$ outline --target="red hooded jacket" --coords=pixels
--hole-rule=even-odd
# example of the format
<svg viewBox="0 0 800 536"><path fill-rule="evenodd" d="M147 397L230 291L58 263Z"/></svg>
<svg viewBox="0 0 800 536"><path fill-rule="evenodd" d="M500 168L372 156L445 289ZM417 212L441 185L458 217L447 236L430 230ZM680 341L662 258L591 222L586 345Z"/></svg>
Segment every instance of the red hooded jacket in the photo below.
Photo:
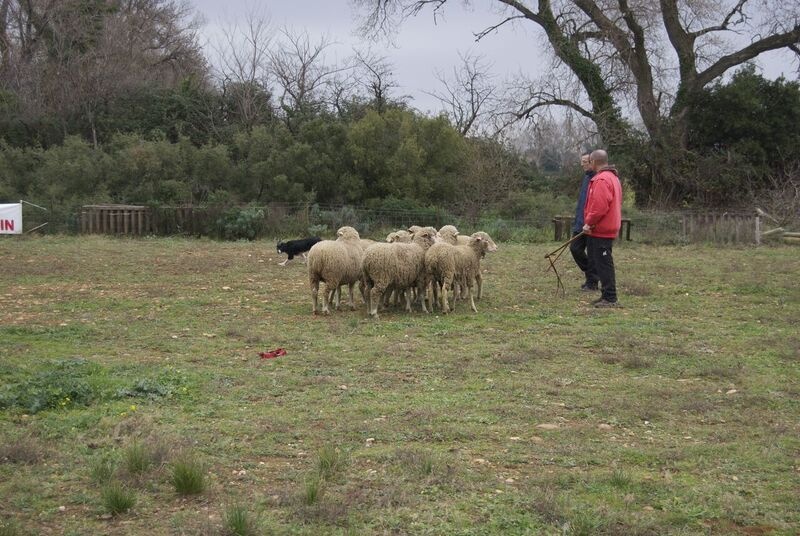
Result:
<svg viewBox="0 0 800 536"><path fill-rule="evenodd" d="M616 238L621 226L622 189L616 169L612 167L606 167L596 173L590 182L584 213L584 222L593 228L586 234L599 238Z"/></svg>

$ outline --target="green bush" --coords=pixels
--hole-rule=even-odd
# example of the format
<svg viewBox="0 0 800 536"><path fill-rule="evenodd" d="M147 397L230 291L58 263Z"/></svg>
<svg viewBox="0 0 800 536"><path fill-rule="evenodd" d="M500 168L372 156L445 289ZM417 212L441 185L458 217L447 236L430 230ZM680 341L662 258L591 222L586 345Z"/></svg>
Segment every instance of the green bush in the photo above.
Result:
<svg viewBox="0 0 800 536"><path fill-rule="evenodd" d="M259 236L263 232L265 215L264 210L256 207L249 207L245 208L232 208L225 212L221 218L217 220L216 226L220 237L227 240L241 240L239 239L253 240Z"/></svg>

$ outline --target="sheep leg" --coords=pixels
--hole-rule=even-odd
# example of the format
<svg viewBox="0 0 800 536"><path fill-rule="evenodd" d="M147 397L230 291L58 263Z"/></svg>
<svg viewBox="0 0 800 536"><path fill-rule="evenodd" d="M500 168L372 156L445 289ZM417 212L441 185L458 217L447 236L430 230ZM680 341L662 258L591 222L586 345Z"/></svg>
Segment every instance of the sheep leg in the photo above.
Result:
<svg viewBox="0 0 800 536"><path fill-rule="evenodd" d="M330 315L329 304L335 290L335 288L331 284L326 282L325 289L323 295L322 314L326 315Z"/></svg>
<svg viewBox="0 0 800 536"><path fill-rule="evenodd" d="M375 318L378 318L378 307L381 302L382 295L386 289L379 286L373 286L370 292L370 306L369 315Z"/></svg>
<svg viewBox="0 0 800 536"><path fill-rule="evenodd" d="M362 297L362 300L366 303L368 302L368 298L366 292L366 285L363 279L359 281L358 285L359 291Z"/></svg>
<svg viewBox="0 0 800 536"><path fill-rule="evenodd" d="M445 277L442 288L441 299L441 307L443 314L448 314L450 311L450 307L448 301L447 293L449 288L452 283L452 279Z"/></svg>
<svg viewBox="0 0 800 536"><path fill-rule="evenodd" d="M407 289L403 291L402 290L403 295L405 298L406 305L405 306L405 310L410 313L412 312L411 301L412 294L410 290L411 289Z"/></svg>
<svg viewBox="0 0 800 536"><path fill-rule="evenodd" d="M478 272L475 278L475 280L477 284L477 299L480 300L482 295L482 275Z"/></svg>
<svg viewBox="0 0 800 536"><path fill-rule="evenodd" d="M326 285L326 293L327 303L325 306L324 314L330 314L333 309L334 311L337 307L337 301L338 285Z"/></svg>
<svg viewBox="0 0 800 536"><path fill-rule="evenodd" d="M391 303L393 294L397 291L387 289L381 297L381 305L384 309L389 307ZM395 299L396 302L396 296Z"/></svg>
<svg viewBox="0 0 800 536"><path fill-rule="evenodd" d="M348 286L349 291L350 309L355 311L356 307L354 299L354 287L355 283L350 283Z"/></svg>
<svg viewBox="0 0 800 536"><path fill-rule="evenodd" d="M335 306L335 310L340 310L341 300L341 285L337 286L334 292Z"/></svg>
<svg viewBox="0 0 800 536"><path fill-rule="evenodd" d="M319 281L311 281L312 297L312 301L313 305L312 312L314 315L318 314L318 301L319 285Z"/></svg>
<svg viewBox="0 0 800 536"><path fill-rule="evenodd" d="M420 281L415 289L416 291L417 300L420 304L423 313L429 313L428 309L426 308L425 297L427 285L424 281ZM409 294L412 292L409 290Z"/></svg>
<svg viewBox="0 0 800 536"><path fill-rule="evenodd" d="M468 297L472 311L476 313L478 312L474 302L472 290L472 285L470 280L470 282L467 286L466 284L467 289Z"/></svg>
<svg viewBox="0 0 800 536"><path fill-rule="evenodd" d="M372 288L372 284L366 281L362 281L360 286L368 314L371 314L371 296L370 298Z"/></svg>

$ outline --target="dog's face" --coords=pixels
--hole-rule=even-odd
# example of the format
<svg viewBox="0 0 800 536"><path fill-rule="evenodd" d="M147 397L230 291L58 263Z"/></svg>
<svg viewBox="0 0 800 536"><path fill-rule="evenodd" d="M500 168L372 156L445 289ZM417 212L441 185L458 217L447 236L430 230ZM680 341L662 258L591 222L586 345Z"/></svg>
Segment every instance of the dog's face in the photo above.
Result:
<svg viewBox="0 0 800 536"><path fill-rule="evenodd" d="M285 244L284 242L278 242L276 248L278 254L283 253Z"/></svg>

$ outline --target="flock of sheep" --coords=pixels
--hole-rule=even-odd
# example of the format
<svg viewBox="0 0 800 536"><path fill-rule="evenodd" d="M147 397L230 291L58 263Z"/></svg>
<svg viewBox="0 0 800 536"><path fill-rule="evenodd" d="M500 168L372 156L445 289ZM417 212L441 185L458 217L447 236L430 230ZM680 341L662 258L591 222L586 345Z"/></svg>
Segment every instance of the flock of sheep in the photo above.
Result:
<svg viewBox="0 0 800 536"><path fill-rule="evenodd" d="M347 285L349 292L350 308L355 309L353 288L357 283L370 316L377 317L379 305L387 306L394 296L395 303L404 298L406 311L411 312L413 300L426 314L436 303L444 314L452 311L447 295L452 290L454 302L458 297L467 298L473 311L477 312L472 292L473 286L477 285L477 298L482 295L482 280L480 262L486 253L497 251L497 246L488 234L479 231L469 236L459 235L455 226L447 225L438 230L432 227L413 226L408 229L390 233L384 243L361 238L355 228L346 226L338 229L336 240L324 240L315 244L309 251L307 260L314 314L318 314L318 300L320 283L325 282L321 312L329 315L331 303L339 309L341 287Z"/></svg>

